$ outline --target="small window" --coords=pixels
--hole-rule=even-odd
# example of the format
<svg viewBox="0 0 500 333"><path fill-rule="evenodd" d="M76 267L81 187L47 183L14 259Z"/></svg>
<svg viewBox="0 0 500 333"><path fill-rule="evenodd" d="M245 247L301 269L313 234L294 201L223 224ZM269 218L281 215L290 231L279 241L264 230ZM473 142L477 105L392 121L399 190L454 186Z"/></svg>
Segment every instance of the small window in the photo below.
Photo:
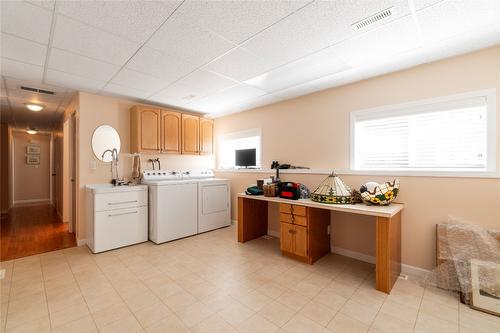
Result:
<svg viewBox="0 0 500 333"><path fill-rule="evenodd" d="M235 158L236 150L249 149L256 149L256 165L259 169L261 166L261 129L252 129L248 130L220 135L218 141L218 167L221 169L228 169L235 168L236 162Z"/></svg>
<svg viewBox="0 0 500 333"><path fill-rule="evenodd" d="M435 100L355 112L351 113L351 167L358 170L412 170L435 171L495 171L496 167L496 109L495 92L490 90L486 92L472 93L442 98Z"/></svg>

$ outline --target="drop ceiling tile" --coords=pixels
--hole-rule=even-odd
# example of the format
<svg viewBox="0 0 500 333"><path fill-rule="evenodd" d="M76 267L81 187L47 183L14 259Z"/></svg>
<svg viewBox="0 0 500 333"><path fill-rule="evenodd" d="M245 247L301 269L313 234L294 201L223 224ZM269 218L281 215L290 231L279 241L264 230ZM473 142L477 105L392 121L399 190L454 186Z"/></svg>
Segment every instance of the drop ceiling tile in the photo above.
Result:
<svg viewBox="0 0 500 333"><path fill-rule="evenodd" d="M24 79L36 82L41 82L43 77L43 67L29 64L20 62L5 58L2 58L0 62L1 64L1 70L2 76L6 76L15 78Z"/></svg>
<svg viewBox="0 0 500 333"><path fill-rule="evenodd" d="M273 64L267 64L266 61L241 48L236 48L207 65L203 68L221 74L239 81L244 81L263 73L273 68Z"/></svg>
<svg viewBox="0 0 500 333"><path fill-rule="evenodd" d="M245 84L240 84L240 85L230 88L218 93L196 100L186 106L188 108L210 113L225 112L230 109L238 107L242 103L246 101L266 94L266 92Z"/></svg>
<svg viewBox="0 0 500 333"><path fill-rule="evenodd" d="M55 4L55 0L39 0L41 1L35 0L28 0L27 2L33 5L35 5L52 11L54 8Z"/></svg>
<svg viewBox="0 0 500 333"><path fill-rule="evenodd" d="M135 53L139 46L138 43L132 42L74 20L58 15L53 40L53 46L57 48L66 50L86 56L95 59L121 66Z"/></svg>
<svg viewBox="0 0 500 333"><path fill-rule="evenodd" d="M416 15L425 42L435 42L463 34L475 29L500 22L500 1L491 1L487 0L469 1L462 0L460 1L446 1L417 12Z"/></svg>
<svg viewBox="0 0 500 333"><path fill-rule="evenodd" d="M115 34L136 42L143 42L153 34L160 26L172 13L182 1L97 1L93 2L85 1L61 1L58 8L58 12L62 14L108 32Z"/></svg>
<svg viewBox="0 0 500 333"><path fill-rule="evenodd" d="M183 4L181 9L187 12L199 22L199 25L237 44L242 42L250 37L266 28L310 2L310 1L190 1Z"/></svg>
<svg viewBox="0 0 500 333"><path fill-rule="evenodd" d="M310 82L309 82L297 85L281 90L274 92L273 95L280 98L284 99L288 99L293 98L311 93L316 91L320 89L316 86Z"/></svg>
<svg viewBox="0 0 500 333"><path fill-rule="evenodd" d="M372 15L392 6L396 7L394 17L375 24L370 29L374 28L410 13L408 3L404 0L390 1L323 1L315 2L299 10L243 44L244 48L278 66L299 58L361 33L353 30L350 25L368 16Z"/></svg>
<svg viewBox="0 0 500 333"><path fill-rule="evenodd" d="M24 62L35 65L39 66L43 66L45 61L47 46L31 41L3 33L1 35L1 56L7 58L18 61Z"/></svg>
<svg viewBox="0 0 500 333"><path fill-rule="evenodd" d="M413 4L414 10L420 10L433 5L437 4L437 3L445 1L446 0L411 0L411 1Z"/></svg>
<svg viewBox="0 0 500 333"><path fill-rule="evenodd" d="M174 55L178 58L199 66L203 65L226 52L235 46L234 44L201 26L195 16L186 9L187 7L181 6L153 36L148 42L147 46L163 51L168 54Z"/></svg>
<svg viewBox="0 0 500 333"><path fill-rule="evenodd" d="M94 93L99 91L105 86L106 82L104 81L99 81L81 77L67 73L49 69L47 70L46 81L50 84L66 87L70 87L72 89L85 91Z"/></svg>
<svg viewBox="0 0 500 333"><path fill-rule="evenodd" d="M337 54L340 59L352 67L364 66L382 61L386 58L392 57L398 53L413 49L421 46L419 34L415 23L411 17L405 17L353 38L332 47L333 52Z"/></svg>
<svg viewBox="0 0 500 333"><path fill-rule="evenodd" d="M173 82L188 74L197 68L198 66L187 62L176 57L148 47L143 47L137 52L126 66L127 68L165 80L169 82Z"/></svg>
<svg viewBox="0 0 500 333"><path fill-rule="evenodd" d="M1 31L44 44L48 44L49 37L52 20L52 11L47 10L22 1L1 1Z"/></svg>
<svg viewBox="0 0 500 333"><path fill-rule="evenodd" d="M331 47L295 61L244 82L268 92L273 92L296 86L321 77L346 70L350 67L344 62L337 58L334 51Z"/></svg>
<svg viewBox="0 0 500 333"><path fill-rule="evenodd" d="M113 78L112 83L118 84L127 87L134 89L148 92L151 95L156 92L167 86L169 82L168 81L159 79L152 76L135 71L124 68Z"/></svg>
<svg viewBox="0 0 500 333"><path fill-rule="evenodd" d="M121 67L96 60L60 49L52 48L49 60L48 68L78 76L99 81L109 81L113 76Z"/></svg>
<svg viewBox="0 0 500 333"><path fill-rule="evenodd" d="M202 70L197 70L178 81L178 83L182 84L190 88L191 90L190 94L198 96L202 96L228 88L239 84L239 82L226 78L217 74Z"/></svg>
<svg viewBox="0 0 500 333"><path fill-rule="evenodd" d="M191 102L196 97L192 93L192 89L189 87L179 83L174 83L165 89L154 95L149 98L150 101L174 106L183 106Z"/></svg>
<svg viewBox="0 0 500 333"><path fill-rule="evenodd" d="M103 90L104 93L113 95L117 95L125 97L129 97L141 99L145 99L149 94L148 92L130 88L116 84L112 83L110 83L106 85L106 86Z"/></svg>

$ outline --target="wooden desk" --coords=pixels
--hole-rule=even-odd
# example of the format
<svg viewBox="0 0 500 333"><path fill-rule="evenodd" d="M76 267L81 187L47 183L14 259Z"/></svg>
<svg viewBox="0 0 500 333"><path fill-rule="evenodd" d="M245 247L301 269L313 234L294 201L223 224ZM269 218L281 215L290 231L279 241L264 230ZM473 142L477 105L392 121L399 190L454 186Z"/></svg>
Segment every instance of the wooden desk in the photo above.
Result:
<svg viewBox="0 0 500 333"><path fill-rule="evenodd" d="M238 241L243 243L267 234L268 226L268 202L283 203L343 212L372 216L376 217L376 289L389 294L397 278L401 271L401 211L405 208L403 204L394 203L388 206L370 206L363 204L350 205L346 204L325 204L314 202L309 199L291 200L274 197L254 196L243 194L238 194Z"/></svg>

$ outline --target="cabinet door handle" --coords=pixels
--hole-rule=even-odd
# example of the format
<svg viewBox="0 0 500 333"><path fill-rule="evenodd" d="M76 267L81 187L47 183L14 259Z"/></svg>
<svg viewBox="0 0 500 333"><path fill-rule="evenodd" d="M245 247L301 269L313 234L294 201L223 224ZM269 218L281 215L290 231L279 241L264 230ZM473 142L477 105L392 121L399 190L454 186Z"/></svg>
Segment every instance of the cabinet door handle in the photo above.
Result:
<svg viewBox="0 0 500 333"><path fill-rule="evenodd" d="M108 214L108 217L112 217L116 216L127 215L134 214L138 213L138 211L134 211L132 212L119 213L115 214Z"/></svg>
<svg viewBox="0 0 500 333"><path fill-rule="evenodd" d="M291 229L289 229L289 233L292 234L293 234L293 230Z"/></svg>
<svg viewBox="0 0 500 333"><path fill-rule="evenodd" d="M114 202L109 202L108 205L116 205L121 204L134 203L139 201L135 200L132 200L130 201Z"/></svg>

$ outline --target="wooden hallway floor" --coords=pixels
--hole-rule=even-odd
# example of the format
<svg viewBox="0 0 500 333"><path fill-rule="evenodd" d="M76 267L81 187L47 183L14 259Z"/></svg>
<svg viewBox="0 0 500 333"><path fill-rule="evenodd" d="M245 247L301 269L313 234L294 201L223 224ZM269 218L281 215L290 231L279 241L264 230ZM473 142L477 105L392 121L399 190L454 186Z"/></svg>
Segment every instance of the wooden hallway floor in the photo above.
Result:
<svg viewBox="0 0 500 333"><path fill-rule="evenodd" d="M1 223L0 238L1 246L0 261L4 261L56 250L76 246L75 234L68 232L68 224L61 222L54 208L48 204L31 206L15 207L9 211L7 218L2 218Z"/></svg>

